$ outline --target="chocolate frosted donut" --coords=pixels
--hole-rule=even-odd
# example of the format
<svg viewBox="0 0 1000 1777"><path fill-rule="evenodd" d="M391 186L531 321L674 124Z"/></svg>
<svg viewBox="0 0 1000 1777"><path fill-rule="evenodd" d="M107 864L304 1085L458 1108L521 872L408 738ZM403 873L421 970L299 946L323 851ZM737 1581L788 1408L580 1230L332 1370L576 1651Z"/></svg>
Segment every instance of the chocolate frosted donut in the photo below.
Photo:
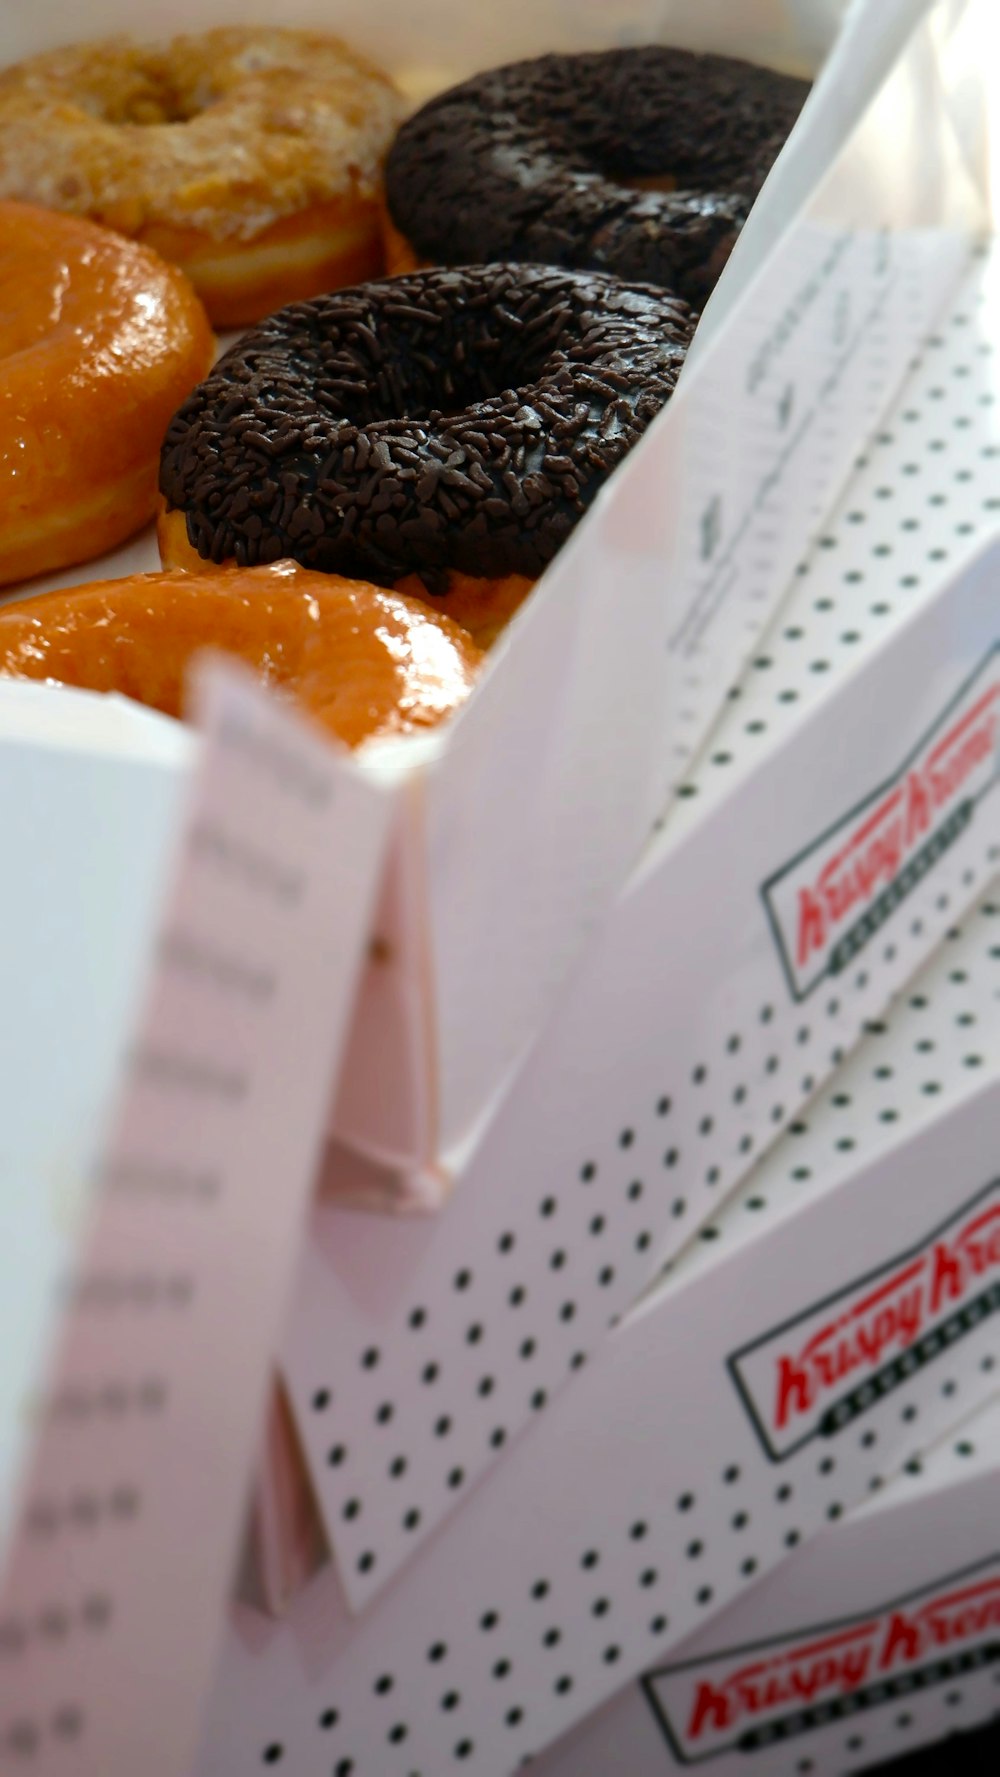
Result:
<svg viewBox="0 0 1000 1777"><path fill-rule="evenodd" d="M159 483L168 506L184 512L189 541L202 558L252 565L290 557L311 568L389 584L415 570L430 590L444 590L449 569L479 576L537 575L558 550L607 477L673 392L694 324L686 306L663 292L600 275L494 263L455 270L437 269L361 286L286 307L244 336L185 401L166 431Z"/></svg>
<svg viewBox="0 0 1000 1777"><path fill-rule="evenodd" d="M386 188L390 219L423 261L449 263L506 258L599 269L665 286L700 307L713 286L754 200L809 91L807 82L732 59L652 46L572 55L552 55L483 73L433 99L402 126L388 158ZM636 190L628 183L665 177L676 183L676 190Z"/></svg>

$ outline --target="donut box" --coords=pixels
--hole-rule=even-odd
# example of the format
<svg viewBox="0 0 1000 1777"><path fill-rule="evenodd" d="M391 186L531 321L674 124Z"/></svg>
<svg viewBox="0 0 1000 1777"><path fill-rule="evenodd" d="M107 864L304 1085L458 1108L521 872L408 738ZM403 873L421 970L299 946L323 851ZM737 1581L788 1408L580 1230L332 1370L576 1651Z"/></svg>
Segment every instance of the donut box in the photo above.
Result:
<svg viewBox="0 0 1000 1777"><path fill-rule="evenodd" d="M289 1274L384 844L397 847L396 872L382 896L413 917L412 891L427 889L421 844L407 844L405 823L423 821L418 801L446 780L429 747L415 784L415 766L362 770L316 744L295 722L222 670L209 691L203 740L172 761L172 782L151 812L119 1011L104 1035L106 1081L110 1057L130 1028L132 1035L76 1289L70 1291L54 1386L40 1400L42 1427L4 1580L0 1643L17 1661L0 1674L0 1745L38 1768L207 1774L275 1766L391 1777L396 1770L508 1770L650 1664L649 1635L663 1654L751 1578L723 1566L709 1596L646 1606L662 1571L683 1570L689 1544L683 1533L700 1489L727 1522L739 1479L714 1478L712 1440L738 1424L749 1498L760 1492L760 1573L783 1553L787 1531L764 1508L769 1461L731 1371L720 1363L720 1337L731 1335L726 1358L800 1319L825 1298L855 1289L869 1260L894 1275L903 1253L966 1236L945 1212L968 1207L989 1181L966 1176L951 1164L958 1111L908 1151L906 1144L820 1193L811 1209L787 1204L769 1238L715 1268L680 1259L674 1275L627 1312L680 1241L663 1233L666 1199L633 1167L640 1139L637 1105L657 1131L648 1146L664 1176L697 1177L691 1153L702 1123L735 1099L743 1078L684 1055L685 1092L711 1083L714 1111L684 1097L685 1142L674 1142L669 1119L681 1102L636 1074L637 1050L616 1050L631 1009L607 983L596 999L597 1021L579 1032L584 1066L564 1099L547 1091L567 1055L567 1001L463 1178L446 1215L421 1225L320 1211L314 1222L296 1297L313 1315L319 1301L309 1276L324 1273L331 1314L303 1354L301 1312L286 1343L296 1434L307 1447L336 1557L291 1603L282 1625L267 1623L257 1607L236 1610L198 1756L192 1754L241 1528L241 1497L256 1408L263 1402L280 1299ZM856 449L859 412L874 421L897 388L914 340L970 277L965 249L977 218L980 145L967 125L962 146L973 180L952 160L952 94L984 58L975 52L976 11L938 10L807 214L794 288L809 288L858 204L855 233L839 247L800 334L805 382L796 399L821 396L827 455L770 490L809 514L786 568L827 508ZM803 826L803 846L912 764L927 764L992 689L988 673L994 642L984 598L993 558L972 561L966 574L935 568L920 607L880 647L864 648L801 729L789 727L773 751L786 776L756 777L742 832L759 818L766 838L786 838L766 817L807 756L842 800L806 827L805 787L789 798L787 831ZM849 1007L825 1012L814 1087L868 1018L926 954L975 891L989 866L989 780L974 723L970 818L934 826L935 844L874 926L898 954L855 983ZM815 187L916 14L903 6L882 13L880 33L864 32L859 11L828 64L826 100L812 107L812 164L796 150L776 169L789 202ZM649 889L627 987L640 1017L648 956L662 946L684 871L668 861L675 844L693 873L683 905L710 904L734 852L733 832L720 821L704 876L694 835L701 821L688 805L689 836L672 821L627 891L631 919ZM464 759L464 771L486 759L487 742L514 683L530 716L534 674L565 657L557 578L544 587L470 708L482 724L482 760L458 724L440 760ZM659 484L651 450L588 529L595 553L606 545L613 568L638 516L657 508ZM696 1193L684 1240L792 1110L755 1092L748 1122L725 1126L741 1142L728 1170ZM745 238L746 292L735 275L720 290L719 354L783 244L764 204ZM852 1447L834 1498L827 1473L814 1481L802 1452L782 1456L795 1465L804 1507L797 1530L812 1529L869 1477ZM805 52L833 39L828 9L761 9L759 42ZM647 1559L681 1445L702 1465L660 1557ZM74 752L118 760L128 748L117 739L74 748L72 736L43 746L60 761L66 807L82 792ZM720 950L707 996L706 1042L736 1034ZM772 1075L767 1045L779 1002L748 974L763 1086ZM991 1105L974 1090L961 1120L964 1164L972 1175ZM488 1263L440 1244L440 1229L464 1241L463 1204L493 1236ZM893 182L901 130L926 152L926 182L902 191ZM393 1383L355 1410L327 1366L349 1351L349 1365L369 1384ZM14 21L11 55L62 29L54 8ZM335 1412L351 1411L345 1476L360 1462L365 1491L341 1492ZM549 1316L557 1338L536 1329L498 1340L499 1310ZM707 724L752 632L707 682L701 721ZM46 1245L33 1299L57 1275L76 1228ZM261 987L263 943L281 929L281 992ZM922 1409L933 1366L905 1377L894 1400ZM770 589L753 618L754 637L785 577L775 553L760 570ZM398 1158L404 1149L417 1181L431 1177L422 1145L367 1143ZM714 346L709 324L687 386L708 387ZM598 818L563 848L585 876ZM765 881L776 909L781 879L797 851L769 857ZM580 1202L591 1188L585 1227L561 1185L560 1143ZM127 989L144 954L153 971L130 1020ZM91 1135L88 1125L62 1169L78 1182ZM611 1232L628 1259L580 1259ZM119 847L129 830L120 810L94 843ZM951 1395L928 1395L924 1425L942 1426ZM578 29L607 31L607 11L573 11ZM896 225L890 251L872 218L875 198ZM766 953L784 992L796 1004L778 944ZM413 1491L402 1509L381 1482L412 1477ZM91 777L90 807L109 807L106 772ZM586 1097L595 1120L582 1153L575 1125ZM499 1263L528 1254L529 1280L511 1280ZM983 1327L974 1320L961 1347L977 1364ZM874 737L873 711L896 712L894 733ZM907 1448L885 1420L887 1467ZM859 303L857 338L843 301L842 276ZM261 883L270 883L283 918L261 912ZM482 1212L505 1207L519 1219L491 1227ZM590 994L604 965L579 977L573 993ZM723 29L724 9L705 9L705 33ZM440 1341L429 1357L396 1335ZM119 23L114 6L94 14L94 29ZM615 1590L596 1590L595 1574L618 1573ZM622 29L649 34L643 8ZM782 1005L782 1044L799 1039ZM611 634L588 637L581 666ZM677 1438L675 1427L697 1420L698 1438ZM35 1322L34 1352L44 1340L44 1313ZM592 1269L591 1301L575 1286ZM863 1221L867 1243L859 1255L853 1231ZM258 1541L268 1537L267 1512L258 1512ZM419 1273L427 1254L443 1279ZM33 751L19 730L8 749ZM732 1289L733 1273L748 1281L747 1297ZM581 754L591 773L605 753ZM579 1497L580 1474L590 1474L588 1498ZM518 1697L494 1689L516 1678ZM893 167L883 153L891 121Z"/></svg>
<svg viewBox="0 0 1000 1777"><path fill-rule="evenodd" d="M1000 1350L996 1317L1000 1214L995 1164L997 1018L996 976L1000 906L995 890L982 900L740 1193L554 1398L393 1581L358 1614L350 1611L336 1564L320 1570L274 1623L242 1607L234 1614L200 1771L242 1770L272 1744L306 1777L344 1760L390 1773L448 1768L462 1739L474 1741L477 1768L510 1773L642 1675L687 1666L694 1649L727 1650L768 1636L769 1625L728 1632L734 1609L748 1626L768 1575L778 1594L790 1561L850 1523L850 1514L943 1437L963 1441L967 1416L995 1400ZM410 1460L399 1486L406 1510L432 1505L463 1432L456 1392L432 1399L461 1355L454 1340L440 1352L442 1374L429 1390L422 1427L387 1378L383 1396L395 1409L385 1446ZM996 1517L989 1511L968 1554L951 1560L947 1538L900 1539L913 1565L901 1581L864 1593L858 1614L940 1585L996 1546L978 1541ZM481 1316L480 1369L494 1376L490 1423L501 1425L536 1361L502 1349L500 1309L473 1290L469 1313ZM782 1637L855 1615L837 1592L820 1592L780 1621ZM761 1743L760 1769L780 1775L814 1753L789 1731L788 1760L777 1736ZM530 1310L532 1274L516 1249L508 1256L528 1285L524 1327L543 1350L549 1330ZM578 1243L567 1239L563 1299L583 1291ZM318 1409L354 1461L358 1417L337 1431L331 1401ZM929 1677L928 1713L939 1722L951 1674ZM379 1504L356 1473L357 1522ZM438 1477L421 1476L421 1445L440 1449ZM855 1724L831 1713L838 1757ZM454 1429L442 1438L434 1430L440 1410L454 1414Z"/></svg>
<svg viewBox="0 0 1000 1777"><path fill-rule="evenodd" d="M926 178L920 157L945 134L946 93L938 94L940 130L909 111L912 150L873 182L865 142L827 173L916 14L913 6L892 8L873 32L856 9L840 31L840 10L827 5L738 8L744 40L783 65L810 68L827 55L808 106L757 206L703 322L681 393L553 566L501 646L479 691L443 739L414 744L370 767L398 784L400 809L333 1124L339 1139L406 1182L403 1195L424 1206L442 1200L600 918L618 891L841 481L861 435L890 400L914 341L957 275L962 241L975 221L975 196ZM501 29L484 8L444 8L418 22L407 8L365 19L361 7L303 9L301 23L321 17L424 91L492 60ZM551 4L507 9L502 27L506 54L671 35L686 9ZM12 58L79 31L53 1L5 23L2 52ZM734 46L731 6L702 8L681 34L705 47ZM84 573L112 575L156 562L141 543ZM163 17L145 12L141 33L180 29L196 15L183 9ZM127 8L103 5L92 28L135 27ZM941 224L932 249L923 227ZM899 225L918 219L920 239Z"/></svg>
<svg viewBox="0 0 1000 1777"><path fill-rule="evenodd" d="M711 1773L767 1771L768 1777L829 1777L883 1763L988 1721L998 1713L996 1625L1000 1606L1000 1578L994 1505L1000 1466L1000 1412L992 1403L866 1504L823 1532L695 1637L537 1763L541 1777L601 1777L619 1767L639 1777L702 1766ZM951 1752L954 1769L974 1768L975 1757L958 1740Z"/></svg>

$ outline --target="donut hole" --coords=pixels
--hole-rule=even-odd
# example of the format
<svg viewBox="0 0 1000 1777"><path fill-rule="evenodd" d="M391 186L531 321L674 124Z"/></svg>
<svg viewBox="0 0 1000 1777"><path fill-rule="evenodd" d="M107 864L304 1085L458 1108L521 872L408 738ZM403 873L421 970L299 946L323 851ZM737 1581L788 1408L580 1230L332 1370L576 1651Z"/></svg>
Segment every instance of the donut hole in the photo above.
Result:
<svg viewBox="0 0 1000 1777"><path fill-rule="evenodd" d="M457 329L447 353L431 367L418 360L419 344L409 353L404 343L400 356L410 375L400 414L390 405L371 414L372 421L401 419L408 424L458 420L476 405L510 398L519 389L524 399L530 399L531 390L566 361L566 353L547 340L531 342L519 338L513 327L489 332L473 327Z"/></svg>
<svg viewBox="0 0 1000 1777"><path fill-rule="evenodd" d="M766 88L758 88L763 70L710 57L699 59L653 48L636 55L574 57L572 90L567 94L558 57L538 64L547 103L544 126L537 125L539 92L523 91L516 107L522 127L539 133L539 148L558 159L564 171L575 168L626 189L649 193L754 191L759 185L781 141Z"/></svg>
<svg viewBox="0 0 1000 1777"><path fill-rule="evenodd" d="M118 67L103 70L98 64L91 71L91 79L79 82L74 95L75 102L90 115L114 127L157 127L187 123L205 109L208 101L205 95L183 90L170 76L165 63L159 58L151 57L146 61L135 61L125 71Z"/></svg>
<svg viewBox="0 0 1000 1777"><path fill-rule="evenodd" d="M325 405L331 408L342 390L340 408L354 424L369 426L382 422L408 425L452 420L485 402L509 398L518 390L524 396L571 360L578 338L574 328L575 312L570 302L552 302L546 293L511 304L482 293L459 305L442 293L437 303L428 299L429 286L419 295L419 310L403 295L397 304L385 303L377 330L367 315L355 326L339 324L334 338L320 341L310 368L318 391L331 391Z"/></svg>
<svg viewBox="0 0 1000 1777"><path fill-rule="evenodd" d="M180 96L174 92L138 95L120 116L107 120L119 125L142 126L157 126L186 124L199 114L204 107L183 102Z"/></svg>
<svg viewBox="0 0 1000 1777"><path fill-rule="evenodd" d="M226 97L227 80L219 68L208 70L195 57L180 57L151 47L142 53L131 46L114 54L93 54L56 85L59 95L100 121L115 128L157 128L186 125Z"/></svg>
<svg viewBox="0 0 1000 1777"><path fill-rule="evenodd" d="M655 172L649 174L624 177L620 182L625 189L640 193L657 193L670 196L680 188L677 174L664 172Z"/></svg>

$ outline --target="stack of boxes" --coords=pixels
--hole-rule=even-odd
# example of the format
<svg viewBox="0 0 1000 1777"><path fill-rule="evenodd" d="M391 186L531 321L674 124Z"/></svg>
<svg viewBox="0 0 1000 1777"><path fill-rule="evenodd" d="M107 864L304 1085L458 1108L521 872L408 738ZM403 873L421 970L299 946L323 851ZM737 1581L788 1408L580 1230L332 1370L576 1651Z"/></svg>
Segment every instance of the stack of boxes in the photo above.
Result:
<svg viewBox="0 0 1000 1777"><path fill-rule="evenodd" d="M320 1066L269 1117L294 1117L300 1139L273 1143L304 1192L318 1142L323 1176L301 1252L245 1561L217 1669L194 1655L208 1700L193 1770L228 1777L274 1766L297 1777L505 1777L529 1760L551 1777L643 1776L698 1762L774 1776L854 1770L993 1712L999 1555L988 1507L999 1459L1000 1196L993 1151L1000 1100L1000 798L1000 345L988 95L992 19L988 0L839 8L801 0L739 8L747 42L729 42L724 1L705 7L696 45L826 64L709 308L680 391L547 575L452 731L368 770L330 766L336 835L297 813L313 876L375 938L325 986L343 1026L355 967L361 978L334 1092ZM675 36L682 8L565 6L517 10L504 52ZM217 818L227 817L212 749L243 733L243 762L298 758L290 729L230 686L197 764L185 748L156 771L195 772ZM127 1635L103 1666L59 1652L58 1686L88 1688L113 1757L133 1757L156 1686L134 1686L134 1710L107 1715L109 1674L124 1682ZM440 2L420 31L442 33L427 85L496 57L494 29ZM131 1079L119 1130L143 1134L145 1175L162 1180L175 1131ZM220 1368L240 1363L237 1321L252 1312L248 1278L218 1250ZM262 1193L267 1145L253 1094L216 1139ZM186 1433L220 1513L212 1456L237 1430L195 1393ZM259 1249L271 1312L298 1229L295 1191ZM320 913L291 914L283 967L323 1027L300 952ZM25 1529L12 1570L27 1624L46 1574ZM56 1438L39 1455L39 1484L87 1465ZM129 1217L106 1221L120 1263L149 1232ZM149 876L161 876L178 798L165 794ZM277 1010L261 1015L258 1062L290 1043ZM222 916L181 871L178 906ZM504 738L531 736L531 782ZM178 1390L198 1356L176 1343ZM254 1382L262 1391L268 1354L256 1339ZM188 812L188 852L209 843Z"/></svg>

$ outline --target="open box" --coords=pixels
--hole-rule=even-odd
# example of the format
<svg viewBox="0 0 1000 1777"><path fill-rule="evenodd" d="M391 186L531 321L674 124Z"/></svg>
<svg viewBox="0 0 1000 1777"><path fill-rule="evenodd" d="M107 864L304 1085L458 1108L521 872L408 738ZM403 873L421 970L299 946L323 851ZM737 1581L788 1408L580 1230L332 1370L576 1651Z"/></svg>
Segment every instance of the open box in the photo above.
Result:
<svg viewBox="0 0 1000 1777"><path fill-rule="evenodd" d="M631 1047L634 1007L651 1017L680 1072L684 1119L693 1138L705 1116L686 1035L653 1002L644 953L632 954L631 998L619 1007L601 976L607 948L595 950L595 971L577 989L590 997L602 1039L589 1048L591 1031L578 1033L593 1065L558 1104L545 1092L561 1060L578 1055L565 1021L575 1002L565 1002L555 1043L535 1056L498 1149L483 1143L479 1194L461 1191L449 1214L420 1224L352 1217L340 1276L361 1320L374 1313L404 1318L412 1336L439 1340L443 1363L421 1359L421 1376L400 1339L401 1386L392 1400L380 1394L388 1366L373 1343L348 1350L348 1362L380 1391L352 1420L358 1438L401 1438L428 1523L442 1498L461 1504L378 1600L366 1594L365 1544L353 1541L372 1519L385 1527L388 1566L401 1567L397 1508L353 1494L334 1502L349 1531L337 1561L352 1575L354 1615L330 1566L294 1602L284 1626L239 1612L225 1654L200 1768L219 1777L283 1762L299 1775L507 1769L521 1754L558 1734L629 1676L648 1669L652 1650L677 1640L753 1577L728 1541L745 1530L734 1488L755 1505L756 1570L773 1565L787 1549L788 1523L771 1462L725 1358L743 1356L868 1278L928 1250L989 1189L997 1086L967 1073L961 1101L806 1199L787 1195L765 1236L726 1241L737 1220L746 1228L760 1209L734 1203L717 1249L710 1240L680 1257L674 1273L623 1320L657 1263L683 1244L661 1189L647 1225L636 1194L637 1104L652 1158L669 1173L682 1162L654 1133L674 1111L638 1069L656 1058ZM111 1170L101 1209L110 1232L107 1256L68 1303L64 1354L74 1389L52 1402L39 1444L45 1492L38 1491L4 1580L4 1650L20 1630L28 1658L0 1670L0 1698L12 1751L25 1745L22 1710L39 1704L45 1757L61 1760L82 1697L105 1739L89 1757L95 1776L142 1767L172 1776L191 1765L176 1753L209 1677L212 1613L226 1583L228 1537L236 1548L238 1461L257 1387L263 1388L282 1270L300 1225L319 1106L331 1072L335 987L342 1015L349 968L333 968L332 942L318 942L326 910L348 966L359 939L384 807L360 771L247 691L223 738L223 769L211 783L211 813L258 843L273 830L296 843L308 869L310 896L286 954L287 990L270 997L260 1025L246 1016L247 974L231 967L235 934L261 942L278 924L253 907L247 881L237 895L214 878L204 901L184 899L180 912L199 912L227 964L222 1002L214 998L220 971L205 967L197 944L154 947L157 991L152 1010L163 1022L130 1060L131 1116L118 1132L134 1145ZM864 171L863 224L845 243L843 212L816 345L834 338L823 381L798 385L821 398L834 456L861 415L880 411L892 381L885 368L919 334L958 276L970 219L961 192L960 156L983 178L983 145L967 126L975 71L987 63L989 7L940 5L901 66ZM801 824L808 840L937 742L936 723L995 665L992 586L985 556L940 582L898 636L873 650L860 674L844 673L843 695L818 701L793 747L778 747L748 778L771 787L770 825L753 834L753 810L743 807L740 851L747 866ZM894 1410L918 1406L923 1426L940 1430L954 1411L939 1381L957 1379L963 1404L987 1387L990 1327L978 1314L934 1351L942 1366L899 1367L891 1386L850 1405L864 1412L860 1438L838 1420L833 1469L811 1449L824 1430L773 1459L794 1475L795 1530L807 1535L871 1479L873 1429L890 1464L902 1457L912 1435ZM951 827L905 902L894 896L872 929L903 950L899 905L927 923L906 953L914 967L993 862L992 829L978 817ZM503 673L543 676L560 637L550 586L513 634L476 703L485 737L499 705ZM428 1309L406 1299L409 1278L434 1243L458 1239L466 1212L492 1242L489 1266L454 1265ZM617 560L627 554L637 511L659 517L652 450L636 458L589 532L606 522ZM889 202L884 142L925 147L926 188L907 192L909 229L870 234L875 198ZM902 953L821 1019L829 1067L874 1005L905 977ZM334 1464L332 1442L322 1449L333 1392L318 1385L340 1350L332 1340L302 1344L299 1428L310 1415L319 1460ZM727 1105L726 1135L752 1136L777 1107L767 1096L773 1009L756 1034L754 1103L744 1113L727 1110L734 1079L712 1054ZM564 1241L563 1230L599 1176L602 1192L620 1185L612 1232L633 1268L589 1260L611 1226L578 1228L580 1237ZM531 1266L531 1312L551 1312L553 1327L539 1340L508 1332L496 1337L497 1365L479 1367L506 1314L521 1311L500 1259ZM650 953L664 944L664 911L650 885L677 837L666 834L632 883L626 904L646 910ZM795 1005L766 925L761 939L756 876L742 906L748 975L754 997L762 955ZM724 1043L734 977L720 949L698 1029ZM203 1187L222 1145L232 1189L215 1197L226 1218L207 1224L193 1215L192 1178ZM700 830L688 829L685 856L731 861L733 831L710 811ZM294 797L285 767L302 749L308 782L329 780L342 819L320 822L317 799ZM511 1440L495 1469L474 1492L464 1481L480 1471L443 1454L458 1435L487 1462L528 1417L534 1435ZM820 205L795 288L804 288L833 251ZM795 782L795 747L821 762L828 800L820 824L808 781ZM185 868L207 854L218 864L227 851L204 827L186 833ZM166 1599L198 1609L197 1634L171 1642ZM830 712L856 713L864 748L843 748ZM561 1289L574 1264L587 1283L588 1350L576 1343L585 1292ZM451 1415L429 1407L426 1387L472 1410L439 1431ZM872 711L892 708L901 727L875 741ZM661 1577L684 1575L669 1603L648 1606ZM520 1175L500 1165L512 1128L524 1160ZM569 1157L566 1193L547 1189L547 1168ZM572 1385L559 1392L523 1366L544 1364ZM150 1209L161 1198L170 1201L166 1240ZM864 288L871 298L850 330L850 303ZM202 1096L178 1115L178 1082ZM523 1217L523 1237L507 1245L508 1215ZM690 1563L713 1565L713 1579L688 1580ZM990 808L985 773L976 779L977 808ZM736 329L749 294L734 301L726 328ZM586 1111L586 1148L568 1113ZM115 1417L134 1398L151 1416ZM984 29L960 43L963 17ZM198 1169L176 1169L195 1143ZM766 608L774 562L760 572ZM781 480L781 496L795 502L797 482ZM324 1366L310 1394L308 1365ZM328 1257L317 1239L306 1262ZM137 1472L145 1488L140 1512L134 1487ZM781 1001L785 1037L796 1027ZM144 1167L137 1168L134 1144L142 1136ZM821 481L831 460L811 463Z"/></svg>
<svg viewBox="0 0 1000 1777"><path fill-rule="evenodd" d="M335 26L423 92L492 61L551 48L671 38L810 70L828 56L809 100L710 305L679 394L556 561L500 646L477 693L446 734L411 744L375 767L400 785L400 816L334 1118L337 1135L381 1163L413 1175L419 1200L438 1198L548 1012L561 983L618 889L845 473L860 434L890 398L913 342L953 280L961 240L976 223L976 197L961 179L946 86L934 70L895 96L891 128L861 135L833 175L825 174L921 6L916 1L880 9L877 29L863 4L842 15L828 0L765 0L691 8L626 0L621 5L518 4L497 14L440 0L431 8L300 5L281 20ZM0 55L12 58L80 32L56 0L3 16ZM156 565L151 542L141 539L110 559L58 576L60 584ZM144 10L139 29L147 36L205 23L200 5ZM105 0L87 12L88 32L137 26L126 0ZM270 9L219 0L212 18L267 19ZM884 323L879 352L868 349L868 322L877 311ZM915 262L905 263L912 229L921 237Z"/></svg>

